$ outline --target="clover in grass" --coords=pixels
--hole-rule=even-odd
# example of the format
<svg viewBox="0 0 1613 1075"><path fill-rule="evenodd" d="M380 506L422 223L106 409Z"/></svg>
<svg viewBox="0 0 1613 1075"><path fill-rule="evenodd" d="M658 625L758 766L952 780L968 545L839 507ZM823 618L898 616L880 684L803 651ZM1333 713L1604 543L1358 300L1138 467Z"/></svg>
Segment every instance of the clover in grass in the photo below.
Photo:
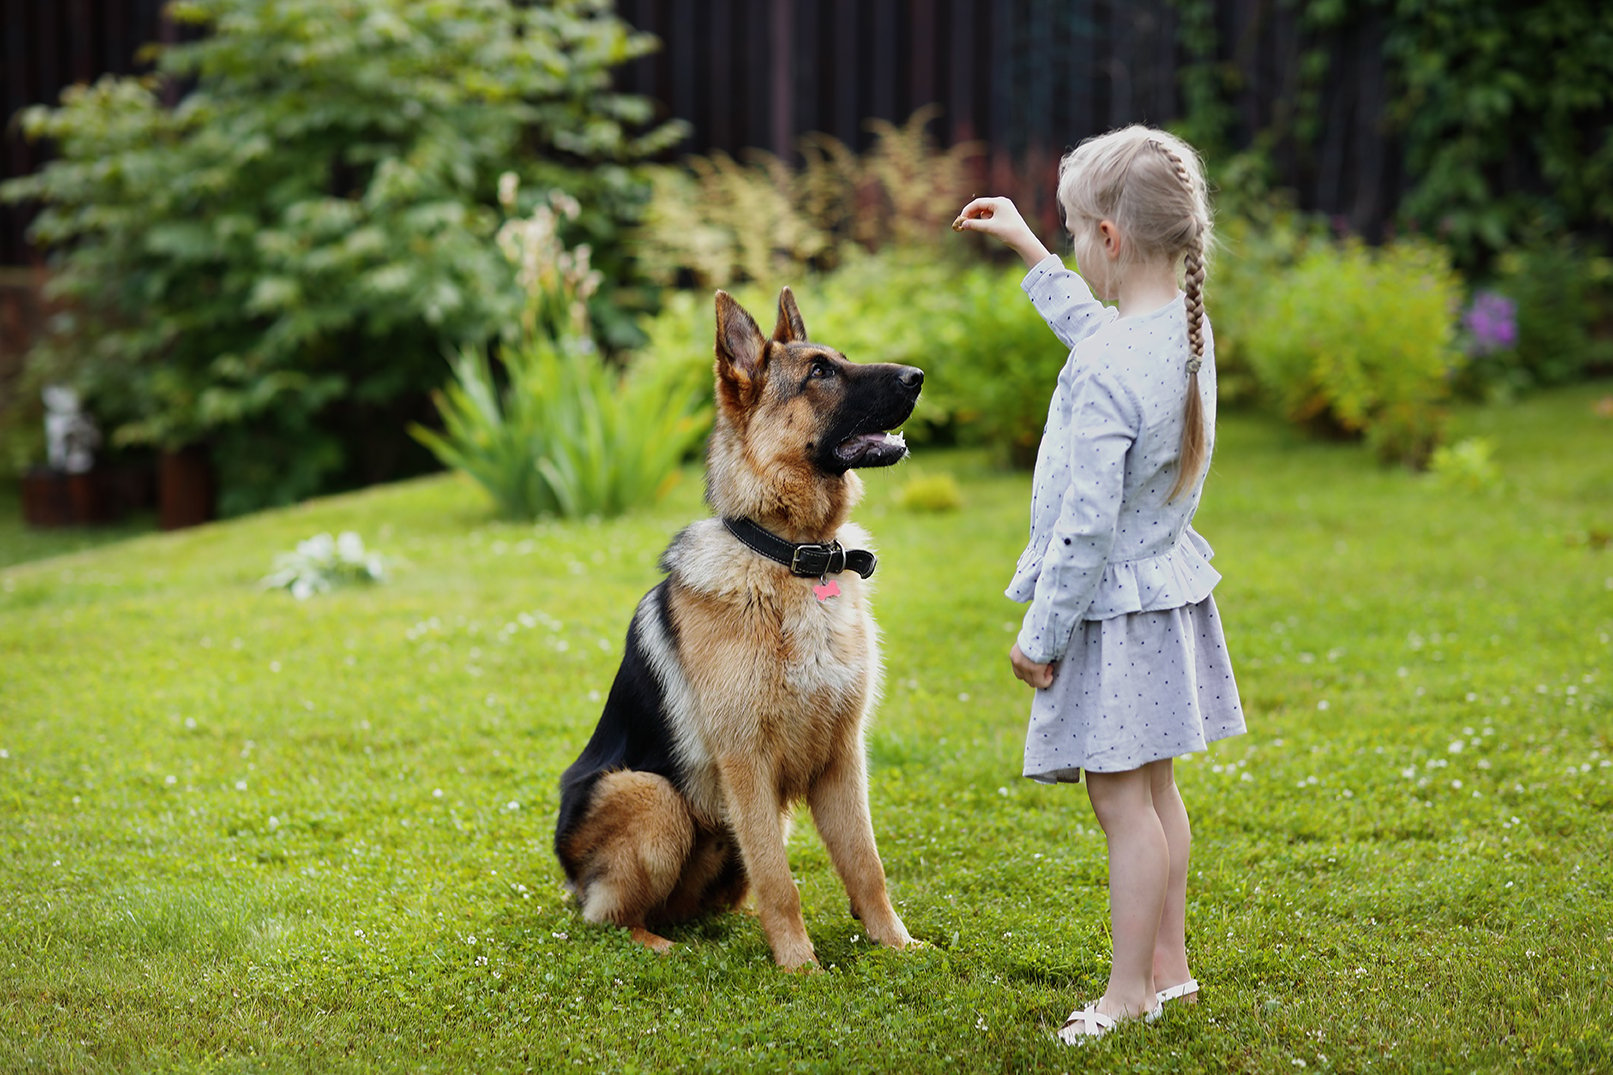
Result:
<svg viewBox="0 0 1613 1075"><path fill-rule="evenodd" d="M294 551L277 555L271 573L262 580L263 589L286 589L299 600L346 585L357 583L374 583L384 581L386 573L385 562L379 554L367 551L359 535L351 531L344 531L334 538L328 533L321 533L299 543Z"/></svg>

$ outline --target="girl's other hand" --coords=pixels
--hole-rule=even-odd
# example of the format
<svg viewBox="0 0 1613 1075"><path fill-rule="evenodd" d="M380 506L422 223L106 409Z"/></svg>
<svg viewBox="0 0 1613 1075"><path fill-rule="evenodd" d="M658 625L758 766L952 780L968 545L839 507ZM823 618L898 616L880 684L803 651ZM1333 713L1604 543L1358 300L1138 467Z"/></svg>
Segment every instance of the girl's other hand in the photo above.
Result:
<svg viewBox="0 0 1613 1075"><path fill-rule="evenodd" d="M952 224L953 230L978 232L995 238L1019 253L1028 266L1034 266L1048 256L1048 251L1035 236L1010 198L1002 197L984 197L974 199L965 206Z"/></svg>
<svg viewBox="0 0 1613 1075"><path fill-rule="evenodd" d="M1016 677L1034 688L1043 689L1050 687L1053 681L1054 664L1032 662L1021 650L1016 642L1011 649L1010 658L1014 673Z"/></svg>

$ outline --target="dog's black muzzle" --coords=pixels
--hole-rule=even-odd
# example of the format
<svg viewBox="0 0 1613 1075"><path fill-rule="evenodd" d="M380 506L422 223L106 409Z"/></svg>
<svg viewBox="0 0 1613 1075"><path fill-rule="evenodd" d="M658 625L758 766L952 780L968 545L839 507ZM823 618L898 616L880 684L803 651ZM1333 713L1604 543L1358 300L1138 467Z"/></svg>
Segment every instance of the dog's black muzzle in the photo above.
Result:
<svg viewBox="0 0 1613 1075"><path fill-rule="evenodd" d="M823 443L818 464L829 473L842 473L849 469L893 465L908 455L904 438L893 433L911 414L922 390L924 374L920 368L891 364L871 364L853 367L846 399Z"/></svg>

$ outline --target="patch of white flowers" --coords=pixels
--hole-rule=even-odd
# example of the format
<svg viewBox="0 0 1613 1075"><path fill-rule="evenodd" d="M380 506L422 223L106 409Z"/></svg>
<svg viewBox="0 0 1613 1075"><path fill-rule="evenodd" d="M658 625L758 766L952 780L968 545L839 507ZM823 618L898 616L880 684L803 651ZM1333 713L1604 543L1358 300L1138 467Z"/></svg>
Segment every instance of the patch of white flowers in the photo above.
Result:
<svg viewBox="0 0 1613 1075"><path fill-rule="evenodd" d="M286 589L299 600L352 583L382 582L385 578L385 563L380 555L367 551L359 535L351 531L344 531L334 538L328 533L321 533L300 543L294 552L277 555L272 573L262 580L263 589Z"/></svg>

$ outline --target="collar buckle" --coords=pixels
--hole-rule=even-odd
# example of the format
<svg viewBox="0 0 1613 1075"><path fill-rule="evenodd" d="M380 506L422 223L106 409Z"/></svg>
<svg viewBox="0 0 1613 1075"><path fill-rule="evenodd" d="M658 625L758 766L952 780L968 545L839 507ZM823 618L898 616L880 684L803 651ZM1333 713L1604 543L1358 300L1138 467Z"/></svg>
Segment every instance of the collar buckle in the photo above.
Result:
<svg viewBox="0 0 1613 1075"><path fill-rule="evenodd" d="M836 540L826 544L802 544L794 546L789 566L792 574L799 577L822 578L829 574L837 574L844 570L846 565L846 554L841 544Z"/></svg>

